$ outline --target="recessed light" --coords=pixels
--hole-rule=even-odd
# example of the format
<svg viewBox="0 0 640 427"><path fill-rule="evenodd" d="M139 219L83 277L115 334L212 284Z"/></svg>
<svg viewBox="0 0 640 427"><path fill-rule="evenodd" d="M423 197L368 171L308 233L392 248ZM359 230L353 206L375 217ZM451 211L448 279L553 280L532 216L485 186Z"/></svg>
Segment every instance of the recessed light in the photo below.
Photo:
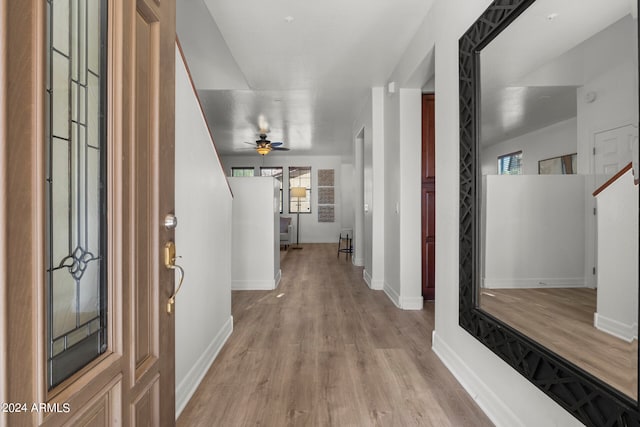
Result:
<svg viewBox="0 0 640 427"><path fill-rule="evenodd" d="M552 21L559 16L559 14L554 12L555 13L548 14L546 18L548 21Z"/></svg>
<svg viewBox="0 0 640 427"><path fill-rule="evenodd" d="M290 16L285 16L287 17L284 17L285 22L290 23L294 20L294 17Z"/></svg>

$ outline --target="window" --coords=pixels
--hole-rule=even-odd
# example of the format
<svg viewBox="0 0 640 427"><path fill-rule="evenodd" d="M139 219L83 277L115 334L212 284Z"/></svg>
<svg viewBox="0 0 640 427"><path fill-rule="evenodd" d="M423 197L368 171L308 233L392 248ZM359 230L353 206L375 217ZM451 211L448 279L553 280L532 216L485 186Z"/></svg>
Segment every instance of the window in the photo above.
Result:
<svg viewBox="0 0 640 427"><path fill-rule="evenodd" d="M260 167L260 176L272 176L278 181L280 190L279 201L279 210L282 215L283 211L283 167Z"/></svg>
<svg viewBox="0 0 640 427"><path fill-rule="evenodd" d="M504 155L498 157L498 175L522 175L522 151L516 152Z"/></svg>
<svg viewBox="0 0 640 427"><path fill-rule="evenodd" d="M232 177L253 177L254 175L254 168L252 167L232 167Z"/></svg>
<svg viewBox="0 0 640 427"><path fill-rule="evenodd" d="M85 366L107 349L107 253L106 230L107 226L106 93L106 68L107 0L81 0L70 2L49 0L47 4L47 76L45 104L47 109L46 162L46 238L45 275L46 279L47 381L48 388L53 388Z"/></svg>
<svg viewBox="0 0 640 427"><path fill-rule="evenodd" d="M311 213L311 167L289 167L289 204L290 202L289 211L291 213ZM291 187L302 187L306 188L306 197L303 198L291 197ZM299 206L299 212L298 209L298 204Z"/></svg>

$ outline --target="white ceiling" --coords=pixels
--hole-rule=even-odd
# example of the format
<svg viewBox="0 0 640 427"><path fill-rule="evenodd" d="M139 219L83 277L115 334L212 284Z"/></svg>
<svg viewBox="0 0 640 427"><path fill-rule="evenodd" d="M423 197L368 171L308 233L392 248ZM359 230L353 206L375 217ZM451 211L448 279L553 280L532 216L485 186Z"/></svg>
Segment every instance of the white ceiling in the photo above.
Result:
<svg viewBox="0 0 640 427"><path fill-rule="evenodd" d="M625 42L634 38L625 38L626 33L622 33L624 43L608 46L599 46L600 50L586 45L587 40L598 35L628 14L637 15L637 0L538 0L481 51L482 123L482 141L486 145L512 138L575 116L577 109L576 88L584 84L584 75L587 64L602 62L601 66L606 68L613 55L624 56L634 52ZM599 59L587 57L594 54L599 55Z"/></svg>
<svg viewBox="0 0 640 427"><path fill-rule="evenodd" d="M319 2L304 2L297 0L178 0L177 30L220 154L239 154L256 155L244 141L256 141L260 119L268 124L270 141L281 141L292 150L289 154L329 154L350 155L352 150L352 127L372 86L384 86L430 8L433 0L326 0Z"/></svg>
<svg viewBox="0 0 640 427"><path fill-rule="evenodd" d="M177 31L219 151L223 155L257 155L246 143L256 141L261 121L268 126L270 141L282 141L292 154L351 155L353 124L372 86L384 86L430 8L434 0L327 0L320 2L304 2L295 0L177 0ZM541 80L538 74L568 51L631 11L636 16L637 0L538 0L482 52L483 138L487 143L516 136L575 115L576 68L564 80L558 75ZM425 52L424 79L433 76L433 58ZM547 19L552 12L558 14L554 20ZM534 85L529 83L533 76L538 80Z"/></svg>

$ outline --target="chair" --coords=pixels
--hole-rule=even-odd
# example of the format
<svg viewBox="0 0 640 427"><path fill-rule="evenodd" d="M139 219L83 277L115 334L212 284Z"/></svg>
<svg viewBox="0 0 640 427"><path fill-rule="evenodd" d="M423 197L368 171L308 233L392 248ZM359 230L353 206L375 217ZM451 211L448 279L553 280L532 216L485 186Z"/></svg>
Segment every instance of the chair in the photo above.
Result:
<svg viewBox="0 0 640 427"><path fill-rule="evenodd" d="M337 256L339 257L340 253L345 253L348 258L353 252L352 237L353 233L352 229L343 229L340 234L339 237ZM344 247L342 246L344 242Z"/></svg>
<svg viewBox="0 0 640 427"><path fill-rule="evenodd" d="M286 250L291 243L292 233L292 223L291 225L292 217L280 217L280 246L284 245Z"/></svg>

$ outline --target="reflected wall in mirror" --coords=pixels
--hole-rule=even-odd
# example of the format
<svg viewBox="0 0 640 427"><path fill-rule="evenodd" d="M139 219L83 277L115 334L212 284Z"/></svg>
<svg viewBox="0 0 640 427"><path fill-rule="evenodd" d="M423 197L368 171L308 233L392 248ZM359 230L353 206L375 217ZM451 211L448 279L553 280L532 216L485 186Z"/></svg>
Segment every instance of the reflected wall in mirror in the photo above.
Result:
<svg viewBox="0 0 640 427"><path fill-rule="evenodd" d="M461 40L460 64L461 80L461 263L460 324L587 424L600 425L617 410L638 422L638 57L637 0L514 0L494 2ZM548 365L544 381L576 382L577 387L541 385L539 364ZM518 166L503 174L502 162L518 152ZM591 400L595 413L585 412L574 405ZM593 387L603 395L590 395L586 390Z"/></svg>

